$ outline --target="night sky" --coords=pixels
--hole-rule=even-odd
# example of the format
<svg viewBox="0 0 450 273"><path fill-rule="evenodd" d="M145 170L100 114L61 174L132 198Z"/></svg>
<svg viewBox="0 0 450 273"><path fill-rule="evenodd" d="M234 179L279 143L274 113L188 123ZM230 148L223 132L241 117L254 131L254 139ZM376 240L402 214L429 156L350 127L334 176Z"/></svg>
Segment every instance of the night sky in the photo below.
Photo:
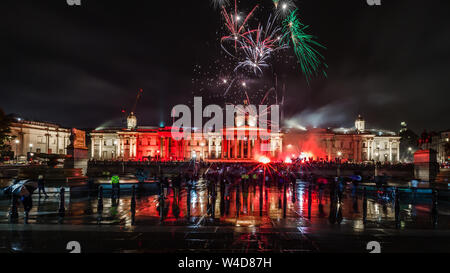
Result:
<svg viewBox="0 0 450 273"><path fill-rule="evenodd" d="M29 119L55 122L67 127L95 128L101 125L119 125L123 117L122 108L128 109L132 107L138 89L143 87L144 93L136 109L139 125L157 125L170 122L170 110L173 105L191 102L194 94L202 94L200 83L217 78L204 74L223 57L218 40L223 32L221 14L210 5L210 0L171 1L129 0L125 1L83 0L81 7L69 7L65 0L8 0L2 2L0 10L0 57L0 105L5 111ZM319 41L328 48L323 53L326 59L328 78L318 77L307 84L299 69L276 68L280 84L286 84L286 99L285 114L303 125L322 126L352 126L358 112L363 115L369 127L398 130L401 121L406 121L414 131L450 129L450 20L448 16L449 6L442 1L405 1L381 0L383 5L376 7L367 5L366 0L297 0L299 12L304 23L310 25L309 32L317 36ZM245 0L239 5L242 11L248 11L256 2L267 8L272 5L270 0ZM218 85L216 90L206 89L219 104L233 99L223 97L224 88ZM248 90L265 88L249 84Z"/></svg>

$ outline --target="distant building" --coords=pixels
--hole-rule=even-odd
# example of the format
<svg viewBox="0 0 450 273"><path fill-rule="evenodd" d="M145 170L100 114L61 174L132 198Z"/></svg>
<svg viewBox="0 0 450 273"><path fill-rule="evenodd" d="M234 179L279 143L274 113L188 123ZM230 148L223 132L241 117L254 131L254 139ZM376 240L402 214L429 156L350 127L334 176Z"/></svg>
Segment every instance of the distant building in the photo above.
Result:
<svg viewBox="0 0 450 273"><path fill-rule="evenodd" d="M283 137L284 149L294 156L308 157L312 157L316 160L324 160L326 161L337 160L353 162L365 162L369 161L376 162L398 162L400 153L400 137L393 132L377 129L367 129L365 125L365 120L359 115L355 121L355 128L338 128L298 130L287 129Z"/></svg>
<svg viewBox="0 0 450 273"><path fill-rule="evenodd" d="M365 120L360 116L356 119L354 128L314 129L303 131L299 130L287 129L282 132L269 132L268 140L261 139L260 135L262 130L256 126L256 120L248 117L244 120L236 119L236 128L225 128L220 132L209 133L205 136L192 130L190 140L175 140L172 136L170 127L147 127L137 126L137 117L133 114L127 118L127 128L108 128L91 131L91 143L90 150L92 159L105 160L119 159L128 160L160 159L165 160L184 160L194 158L206 160L256 160L259 156L264 155L274 159L283 159L287 157L311 157L315 160L324 160L329 161L339 159L344 161L357 162L373 161L378 162L398 162L400 153L400 137L393 132L384 130L366 129ZM230 129L237 135L240 131L244 137L242 139L228 140L224 137ZM248 138L250 130L258 132L258 138L254 140ZM261 144L265 144L266 149L261 149Z"/></svg>
<svg viewBox="0 0 450 273"><path fill-rule="evenodd" d="M432 149L436 151L437 155L437 162L441 164L450 162L450 130L446 130L438 133L430 133L428 135L425 131L422 135L419 141L419 145L421 149Z"/></svg>
<svg viewBox="0 0 450 273"><path fill-rule="evenodd" d="M70 129L64 128L56 124L43 122L29 121L18 119L11 124L11 134L13 137L10 144L12 153L13 151L15 155L21 156L25 156L29 153L44 154L66 154L66 148L70 143Z"/></svg>

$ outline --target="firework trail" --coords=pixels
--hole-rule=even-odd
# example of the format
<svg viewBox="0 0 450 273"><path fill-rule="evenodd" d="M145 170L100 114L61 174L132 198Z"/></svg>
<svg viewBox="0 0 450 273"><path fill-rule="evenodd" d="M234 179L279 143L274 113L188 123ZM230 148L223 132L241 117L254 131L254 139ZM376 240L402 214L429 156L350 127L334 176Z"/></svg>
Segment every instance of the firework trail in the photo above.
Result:
<svg viewBox="0 0 450 273"><path fill-rule="evenodd" d="M324 58L314 47L314 46L326 49L326 47L315 41L315 36L306 33L305 31L309 26L302 24L297 15L297 9L290 13L288 17L283 22L283 30L284 34L283 38L289 46L291 43L302 70L308 82L312 75L317 75L321 70L326 77L326 72L322 68L322 62ZM327 64L323 63L323 67L327 68Z"/></svg>
<svg viewBox="0 0 450 273"><path fill-rule="evenodd" d="M273 0L273 1L275 8L278 8L279 0Z"/></svg>
<svg viewBox="0 0 450 273"><path fill-rule="evenodd" d="M228 52L228 50L223 46L223 42L230 40L234 42L235 51L237 51L237 46L238 42L242 35L248 34L248 32L244 32L245 30L245 26L250 17L251 17L258 6L257 4L246 17L243 21L237 10L237 0L235 2L234 15L232 12L228 13L223 5L222 8L222 14L224 18L226 27L230 33L230 35L223 36L221 39L222 48L229 54L232 56L234 56ZM240 20L242 23L240 24Z"/></svg>

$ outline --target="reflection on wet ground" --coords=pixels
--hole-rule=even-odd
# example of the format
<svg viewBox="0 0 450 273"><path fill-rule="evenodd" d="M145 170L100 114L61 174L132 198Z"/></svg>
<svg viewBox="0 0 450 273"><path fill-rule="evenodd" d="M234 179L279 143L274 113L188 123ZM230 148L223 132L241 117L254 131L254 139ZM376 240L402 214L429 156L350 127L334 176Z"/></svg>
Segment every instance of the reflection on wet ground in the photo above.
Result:
<svg viewBox="0 0 450 273"><path fill-rule="evenodd" d="M75 198L66 197L64 217L58 213L60 198L53 194L47 199L34 197L34 206L30 213L28 225L24 225L22 207L19 208L18 224L8 224L9 200L0 200L0 232L4 243L0 249L10 251L15 242L20 242L23 251L65 251L65 247L57 245L70 240L79 240L85 243L87 251L223 251L242 252L265 251L295 252L302 251L366 251L365 244L372 240L386 241L386 249L409 251L427 251L426 240L413 242L416 248L410 248L412 238L432 235L440 241L431 248L437 251L450 251L447 246L450 240L449 223L450 207L445 203L440 201L436 216L432 212L432 196L423 194L412 195L404 193L399 196L399 210L396 218L395 207L395 198L389 194L367 192L365 209L363 192L359 192L353 196L350 188L341 196L327 189L321 191L307 182L298 182L294 185L280 185L261 186L254 184L241 184L237 186L209 185L201 179L189 188L183 187L178 195L172 188L163 202L158 196L137 196L134 222L132 226L131 196L122 196L118 199L105 195L103 199L103 209L99 209L99 202L95 193L91 193L91 197Z"/></svg>

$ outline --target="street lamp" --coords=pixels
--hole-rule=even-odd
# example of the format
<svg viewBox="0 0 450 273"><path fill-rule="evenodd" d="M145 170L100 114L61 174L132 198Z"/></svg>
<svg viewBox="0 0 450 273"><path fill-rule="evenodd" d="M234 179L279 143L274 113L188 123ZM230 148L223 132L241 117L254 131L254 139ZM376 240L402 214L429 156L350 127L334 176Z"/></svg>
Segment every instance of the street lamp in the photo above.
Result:
<svg viewBox="0 0 450 273"><path fill-rule="evenodd" d="M32 151L33 144L31 143L29 144L30 150L30 154Z"/></svg>

